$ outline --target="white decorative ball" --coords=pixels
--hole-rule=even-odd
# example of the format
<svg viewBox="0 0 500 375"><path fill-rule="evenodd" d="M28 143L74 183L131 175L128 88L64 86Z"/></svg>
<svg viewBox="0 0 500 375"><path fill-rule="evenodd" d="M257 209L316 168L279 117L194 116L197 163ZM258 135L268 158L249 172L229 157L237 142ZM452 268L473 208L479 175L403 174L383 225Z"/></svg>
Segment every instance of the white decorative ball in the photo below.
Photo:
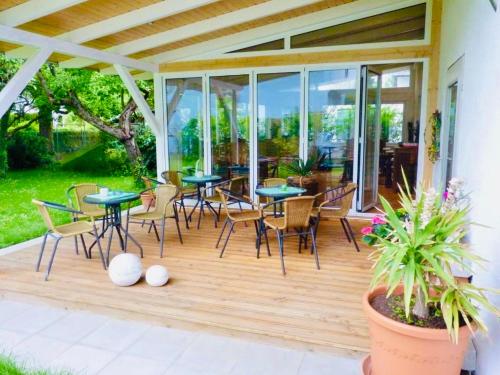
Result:
<svg viewBox="0 0 500 375"><path fill-rule="evenodd" d="M150 267L149 267L146 272L146 281L150 286L157 287L165 285L168 281L169 277L168 271L167 271L166 267L159 265L154 265Z"/></svg>
<svg viewBox="0 0 500 375"><path fill-rule="evenodd" d="M113 283L119 286L129 286L133 285L138 282L141 277L142 273L142 264L140 259L137 255L129 253L124 253L116 256L112 259L109 265L108 270L108 274Z"/></svg>

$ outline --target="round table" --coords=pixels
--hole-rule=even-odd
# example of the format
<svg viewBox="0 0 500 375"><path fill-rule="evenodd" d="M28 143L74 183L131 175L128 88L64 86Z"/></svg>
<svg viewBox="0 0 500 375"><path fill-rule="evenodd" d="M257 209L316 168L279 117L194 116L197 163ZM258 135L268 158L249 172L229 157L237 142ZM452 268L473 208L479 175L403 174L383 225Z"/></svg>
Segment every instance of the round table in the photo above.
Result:
<svg viewBox="0 0 500 375"><path fill-rule="evenodd" d="M186 183L195 184L197 188L197 199L196 203L188 216L188 220L192 221L191 220L192 215L196 208L200 205L200 213L198 217L197 229L201 228L200 227L200 223L202 214L204 214L204 206L206 205L209 209L213 208L209 205L205 204L204 199L201 192L201 188L206 186L207 183L216 182L223 180L221 176L213 175L204 175L199 177L195 176L186 176L182 178L182 181ZM218 214L215 211L212 212L216 215Z"/></svg>
<svg viewBox="0 0 500 375"><path fill-rule="evenodd" d="M298 196L306 192L307 190L303 188L298 187L288 186L284 189L280 186L276 186L274 187L268 187L256 188L255 193L260 196L271 198L275 201L281 200L286 198ZM276 205L274 205L274 214L276 217ZM282 208L279 210L282 211ZM282 205L279 206L282 207Z"/></svg>
<svg viewBox="0 0 500 375"><path fill-rule="evenodd" d="M121 204L130 202L139 199L140 195L136 193L116 191L109 191L107 195L93 194L86 195L83 199L83 201L90 204L103 205L105 206L106 214L106 225L99 237L102 238L108 229L111 229L107 247L107 253L106 257L108 265L111 245L113 236L113 232L115 229L119 237L122 251L126 252L127 242L127 238L129 238L140 248L141 257L143 257L143 250L141 245L137 241L121 224ZM95 245L95 241L90 247L89 250ZM121 232L123 231L125 238L125 242Z"/></svg>

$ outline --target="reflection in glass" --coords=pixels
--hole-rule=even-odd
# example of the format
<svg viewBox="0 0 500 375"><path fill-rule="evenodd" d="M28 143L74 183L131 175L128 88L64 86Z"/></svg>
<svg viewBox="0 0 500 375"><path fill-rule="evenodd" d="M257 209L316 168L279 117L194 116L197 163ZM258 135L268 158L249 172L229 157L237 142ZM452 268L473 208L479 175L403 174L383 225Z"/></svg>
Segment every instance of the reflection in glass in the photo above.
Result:
<svg viewBox="0 0 500 375"><path fill-rule="evenodd" d="M354 140L355 112L356 84L356 71L352 69L313 71L309 73L308 127L309 158L315 158L317 162L315 166L315 174L319 184L318 189L322 191L329 187L352 181L353 175Z"/></svg>
<svg viewBox="0 0 500 375"><path fill-rule="evenodd" d="M380 126L381 87L380 82L380 74L368 71L367 89L366 96L366 107L365 132L364 157L363 186L363 208L364 210L372 206L377 202L378 196L378 154Z"/></svg>
<svg viewBox="0 0 500 375"><path fill-rule="evenodd" d="M258 74L257 79L257 113L258 159L258 185L265 179L271 177L287 177L289 173L287 166L292 160L298 158L299 154L300 114L301 87L300 82L300 73L274 73L270 74Z"/></svg>
<svg viewBox="0 0 500 375"><path fill-rule="evenodd" d="M182 171L191 174L196 170L203 170L203 112L202 77L191 78L169 79L166 82L167 112L167 125L169 160L169 169Z"/></svg>
<svg viewBox="0 0 500 375"><path fill-rule="evenodd" d="M454 147L455 127L456 123L457 103L458 83L455 83L449 87L449 100L448 111L449 115L448 122L448 143L447 150L446 173L446 185L452 177L453 171L453 161Z"/></svg>
<svg viewBox="0 0 500 375"><path fill-rule="evenodd" d="M249 169L249 75L237 75L233 76L210 77L210 118L212 153L212 173L228 178L243 175L248 177Z"/></svg>

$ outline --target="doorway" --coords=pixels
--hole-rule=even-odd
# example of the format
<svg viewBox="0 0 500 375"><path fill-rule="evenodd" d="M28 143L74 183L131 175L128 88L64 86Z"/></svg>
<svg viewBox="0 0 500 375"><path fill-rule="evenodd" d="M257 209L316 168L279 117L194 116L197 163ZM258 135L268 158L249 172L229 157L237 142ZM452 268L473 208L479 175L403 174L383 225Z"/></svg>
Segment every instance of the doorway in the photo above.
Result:
<svg viewBox="0 0 500 375"><path fill-rule="evenodd" d="M403 184L405 175L411 188L414 192L417 184L418 159L422 86L423 63L403 63L399 64L383 64L363 66L361 70L360 138L358 157L358 188L356 207L359 212L377 213L381 206L379 196L384 196L393 207L399 207L398 186Z"/></svg>

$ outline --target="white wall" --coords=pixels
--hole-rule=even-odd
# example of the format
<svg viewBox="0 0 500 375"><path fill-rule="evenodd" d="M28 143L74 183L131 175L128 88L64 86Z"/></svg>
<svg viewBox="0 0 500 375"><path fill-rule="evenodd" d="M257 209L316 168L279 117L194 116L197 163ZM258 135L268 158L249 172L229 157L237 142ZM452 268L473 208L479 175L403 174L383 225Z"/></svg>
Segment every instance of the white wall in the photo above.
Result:
<svg viewBox="0 0 500 375"><path fill-rule="evenodd" d="M473 209L471 215L473 221L490 226L492 228L473 227L470 238L473 248L477 253L489 261L486 270L479 270L473 282L477 285L500 288L500 9L495 13L488 0L444 0L441 47L440 110L444 109L447 84L446 80L448 68L460 57L464 55L463 80L456 137L455 175L465 178L472 197ZM489 314L484 314L490 329L489 338L482 336L477 337L475 342L478 349L478 375L489 375L500 374L500 325L498 320ZM495 296L492 301L499 307L500 298Z"/></svg>

